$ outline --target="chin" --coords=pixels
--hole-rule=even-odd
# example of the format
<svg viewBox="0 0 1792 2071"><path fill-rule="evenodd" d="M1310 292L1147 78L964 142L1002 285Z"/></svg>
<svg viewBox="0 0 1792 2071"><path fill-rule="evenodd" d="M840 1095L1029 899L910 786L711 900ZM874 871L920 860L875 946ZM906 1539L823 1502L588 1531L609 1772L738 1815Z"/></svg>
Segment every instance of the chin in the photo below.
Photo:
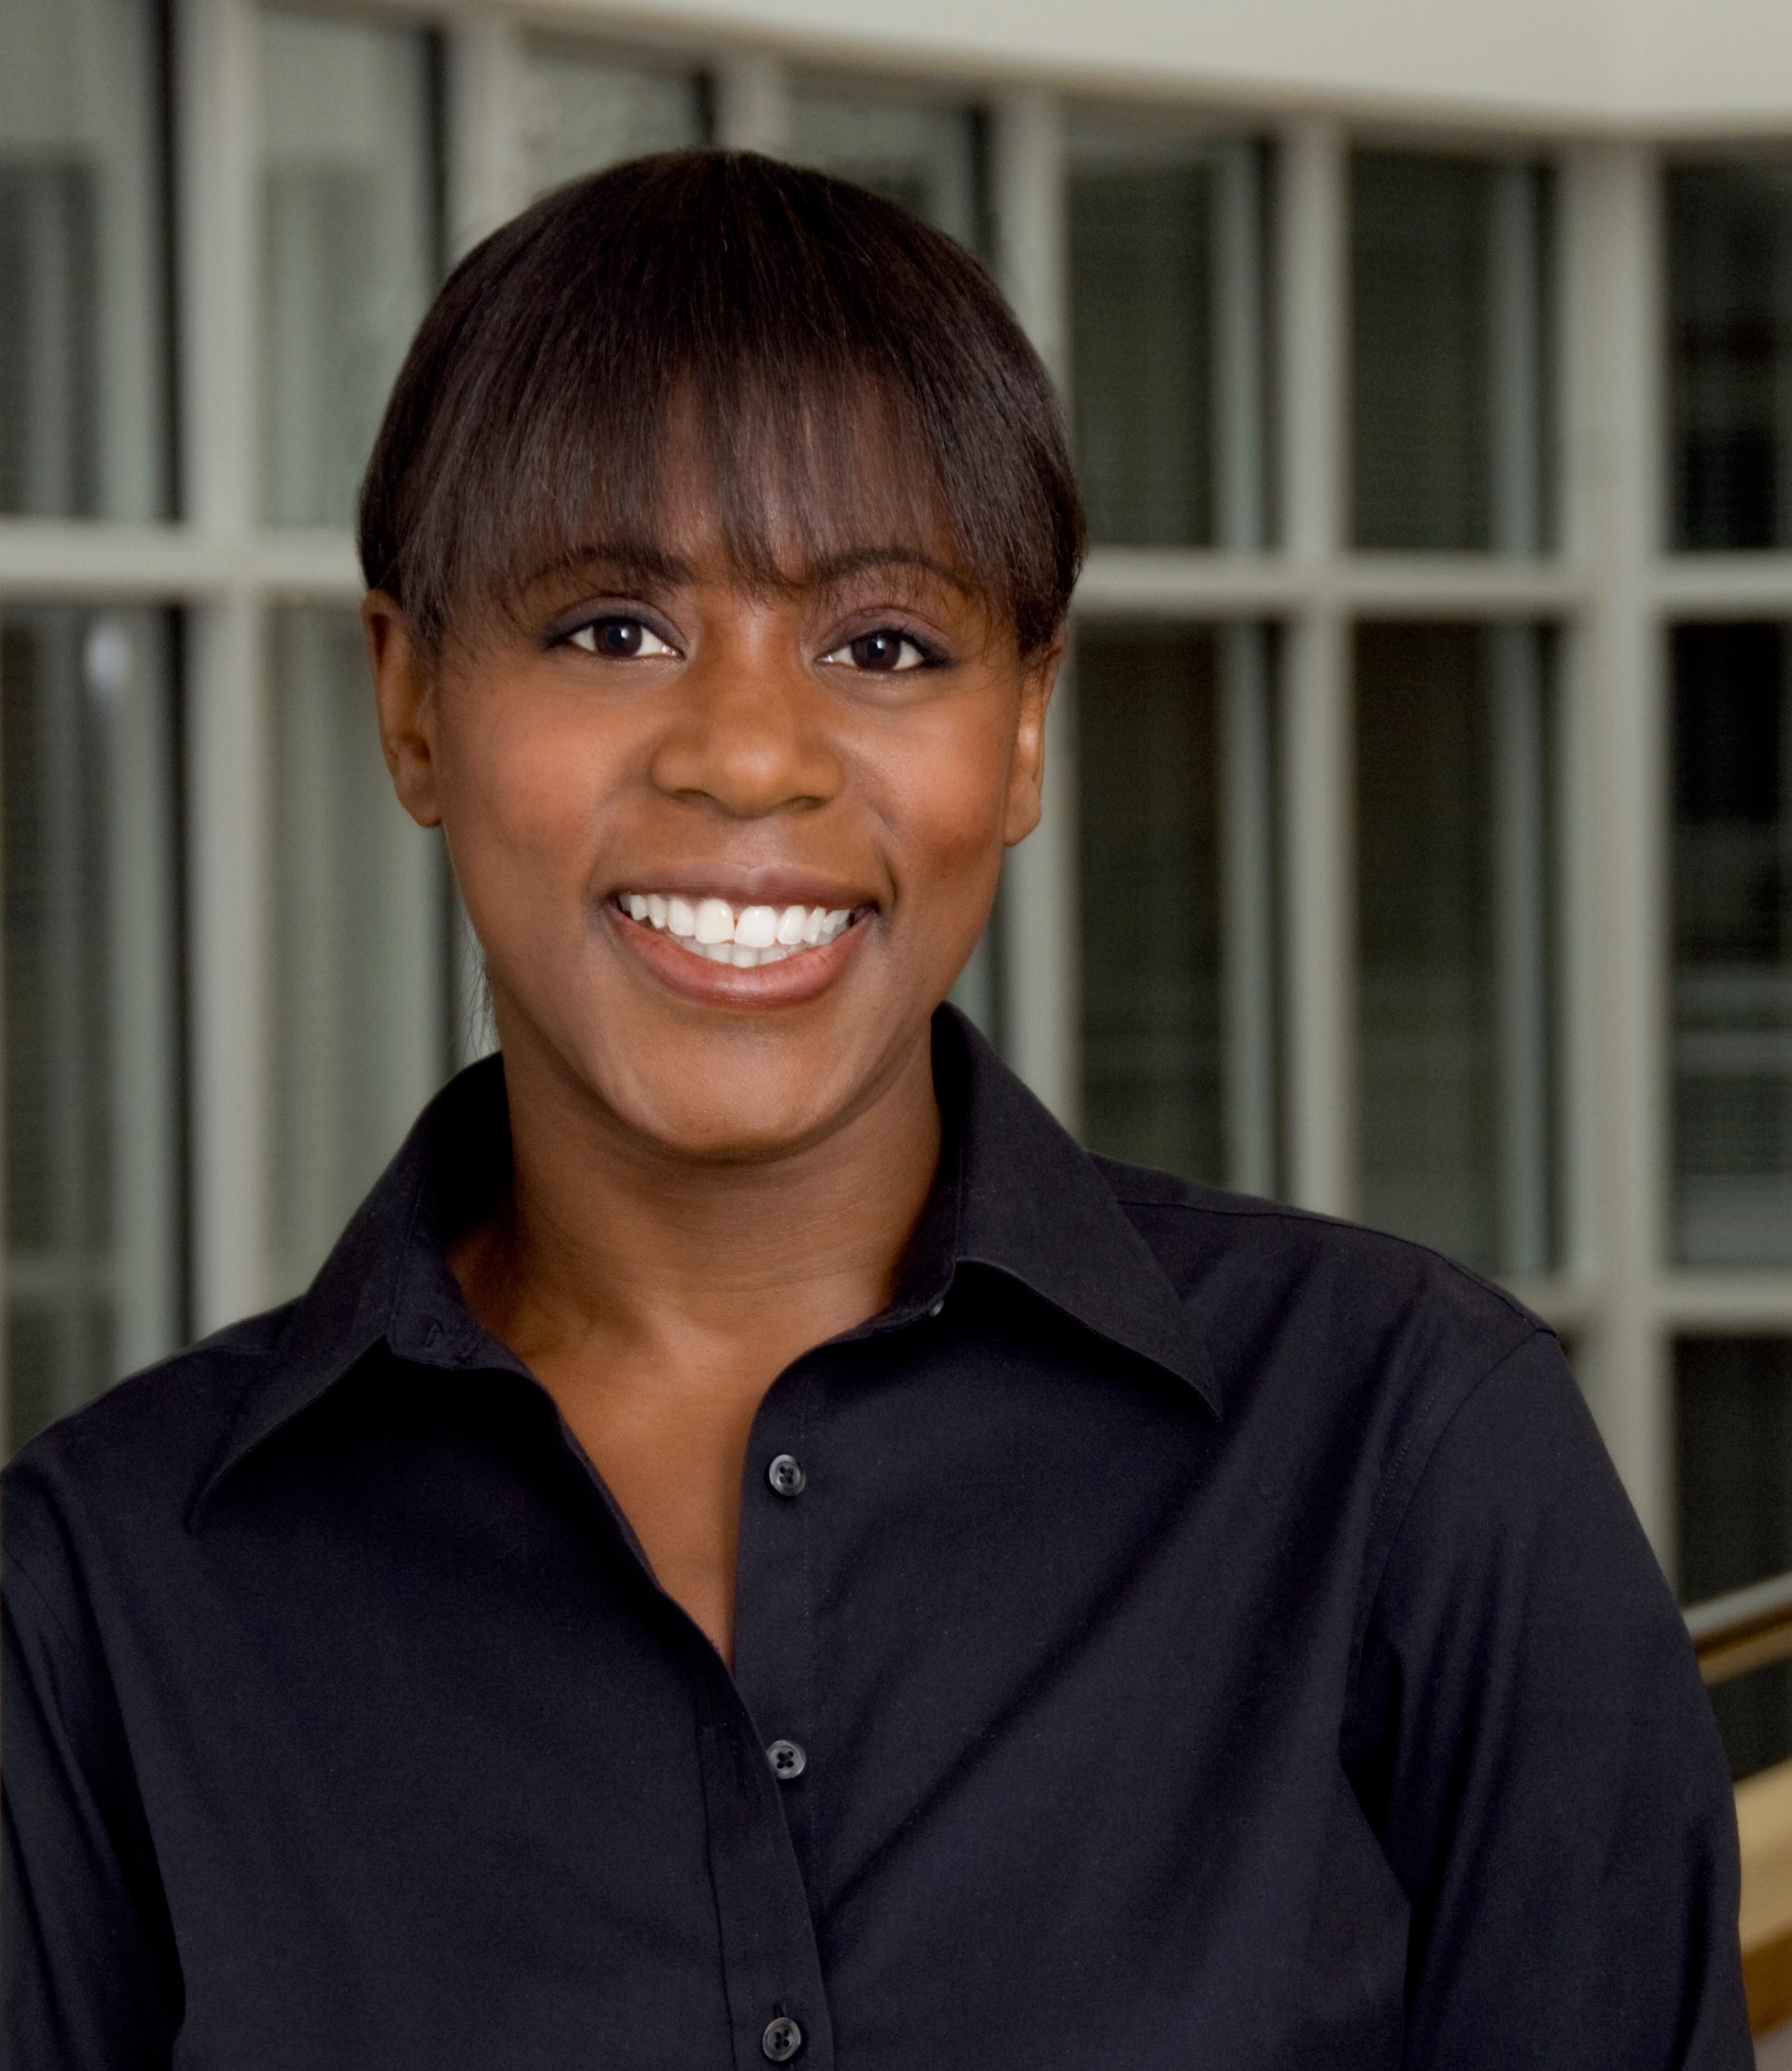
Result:
<svg viewBox="0 0 1792 2071"><path fill-rule="evenodd" d="M598 1088L607 1104L630 1132L672 1157L694 1162L746 1164L770 1161L822 1138L841 1120L859 1087L859 1075L844 1075L835 1083L791 1060L762 1059L753 1063L718 1057L705 1070L668 1078L630 1072L623 1082Z"/></svg>

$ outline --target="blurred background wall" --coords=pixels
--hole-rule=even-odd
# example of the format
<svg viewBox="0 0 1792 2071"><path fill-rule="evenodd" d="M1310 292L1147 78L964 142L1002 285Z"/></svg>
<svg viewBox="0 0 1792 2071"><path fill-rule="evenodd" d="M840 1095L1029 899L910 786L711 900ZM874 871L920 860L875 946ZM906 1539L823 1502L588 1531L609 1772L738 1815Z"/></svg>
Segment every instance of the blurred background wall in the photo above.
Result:
<svg viewBox="0 0 1792 2071"><path fill-rule="evenodd" d="M453 256L543 187L637 151L709 141L753 144L859 178L927 213L990 262L1066 391L1094 525L1041 832L1013 856L995 923L959 993L1045 1100L1099 1148L1408 1231L1508 1282L1558 1328L1661 1558L1690 1602L1792 1570L1792 15L1780 0L1033 0L746 1L309 8L243 0L4 0L0 24L0 1015L4 1029L4 1419L9 1445L178 1341L299 1289L432 1089L487 1039L442 852L390 801L373 736L348 529L356 475L409 333ZM1738 1774L1792 1753L1792 1670L1776 1664L1718 1693Z"/></svg>

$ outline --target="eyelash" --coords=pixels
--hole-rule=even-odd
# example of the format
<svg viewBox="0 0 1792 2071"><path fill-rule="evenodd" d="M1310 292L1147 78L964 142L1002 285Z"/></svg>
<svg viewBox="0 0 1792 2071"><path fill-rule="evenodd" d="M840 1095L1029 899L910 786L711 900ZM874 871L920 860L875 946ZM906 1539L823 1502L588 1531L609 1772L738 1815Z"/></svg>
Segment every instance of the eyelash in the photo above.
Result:
<svg viewBox="0 0 1792 2071"><path fill-rule="evenodd" d="M945 666L949 658L932 642L900 622L871 626L843 641L821 658L830 662L834 655L846 652L861 641L882 636L895 639L901 647L911 648L919 658L915 662L888 670L861 669L855 672L867 674L912 674ZM550 633L549 643L554 646L575 646L602 659L633 659L630 657L602 656L596 645L596 638L606 627L635 627L669 648L674 644L643 617L634 613L609 612L592 617ZM579 636L591 635L589 642Z"/></svg>
<svg viewBox="0 0 1792 2071"><path fill-rule="evenodd" d="M670 649L675 644L644 618L637 614L622 612L606 612L584 620L550 635L550 644L556 646L574 646L601 659L630 659L633 657L603 656L596 646L596 638L604 630L615 627L634 627ZM589 643L581 638L582 634L591 636Z"/></svg>
<svg viewBox="0 0 1792 2071"><path fill-rule="evenodd" d="M902 647L912 649L920 659L914 663L888 670L861 669L855 672L870 675L918 673L945 666L948 657L933 643L901 623L887 623L868 627L841 642L821 658L828 662L834 654L843 653L861 641L881 637L893 638Z"/></svg>

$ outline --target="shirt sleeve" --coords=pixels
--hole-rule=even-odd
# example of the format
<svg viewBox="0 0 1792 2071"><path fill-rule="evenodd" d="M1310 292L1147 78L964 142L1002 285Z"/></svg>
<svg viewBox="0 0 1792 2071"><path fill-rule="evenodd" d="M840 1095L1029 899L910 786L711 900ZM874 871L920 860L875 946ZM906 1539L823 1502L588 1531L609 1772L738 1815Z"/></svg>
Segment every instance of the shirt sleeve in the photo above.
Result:
<svg viewBox="0 0 1792 2071"><path fill-rule="evenodd" d="M1460 1398L1431 1445L1384 1501L1383 1559L1371 1591L1344 1753L1359 1797L1411 1905L1405 2063L1414 2071L1747 2071L1752 2062L1737 1947L1738 1866L1732 1792L1714 1720L1679 1615L1553 1338L1539 1330Z"/></svg>
<svg viewBox="0 0 1792 2071"><path fill-rule="evenodd" d="M7 2071L168 2071L181 2014L179 1971L147 1828L133 1777L125 1737L96 1634L73 1582L57 1588L54 1559L27 1569L15 1548L19 1512L37 1508L24 1489L7 1489L8 1540L0 1606L4 1612L4 1658L0 1672L0 2030Z"/></svg>

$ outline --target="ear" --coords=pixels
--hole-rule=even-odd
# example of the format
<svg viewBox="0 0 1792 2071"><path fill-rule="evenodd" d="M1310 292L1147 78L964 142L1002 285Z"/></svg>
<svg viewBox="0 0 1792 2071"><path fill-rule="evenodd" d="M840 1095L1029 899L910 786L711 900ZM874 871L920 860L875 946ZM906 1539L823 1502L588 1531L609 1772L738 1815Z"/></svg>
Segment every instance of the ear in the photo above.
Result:
<svg viewBox="0 0 1792 2071"><path fill-rule="evenodd" d="M379 729L383 754L399 802L421 826L440 824L434 679L421 655L402 607L386 592L373 590L361 607L374 677Z"/></svg>
<svg viewBox="0 0 1792 2071"><path fill-rule="evenodd" d="M1066 651L1061 632L1047 650L1022 668L1020 706L1004 824L1004 841L1009 847L1017 844L1034 830L1040 817L1047 715Z"/></svg>

